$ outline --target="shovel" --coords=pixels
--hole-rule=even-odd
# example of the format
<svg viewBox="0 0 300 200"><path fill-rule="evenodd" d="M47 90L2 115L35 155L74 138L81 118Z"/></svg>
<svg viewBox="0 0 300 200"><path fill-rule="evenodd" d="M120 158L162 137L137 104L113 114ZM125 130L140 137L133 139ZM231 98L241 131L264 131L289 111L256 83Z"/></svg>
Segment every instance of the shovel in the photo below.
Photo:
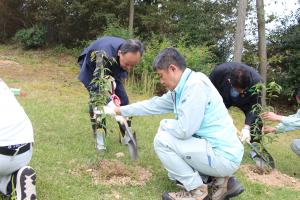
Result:
<svg viewBox="0 0 300 200"><path fill-rule="evenodd" d="M273 170L275 167L275 163L273 158L269 152L268 152L266 148L262 147L263 148L261 152L260 149L260 144L256 142L250 143L247 142L251 149L250 153L250 157L256 162L256 166L261 169L264 169L266 165L267 166L271 167Z"/></svg>
<svg viewBox="0 0 300 200"><path fill-rule="evenodd" d="M128 146L129 153L132 160L136 160L138 159L137 146L136 140L135 138L135 134L133 134L131 129L128 125L126 118L122 116L118 115L116 117L115 115L115 120L119 122L123 125L125 126L125 130L124 141Z"/></svg>
<svg viewBox="0 0 300 200"><path fill-rule="evenodd" d="M123 136L124 142L128 147L129 153L132 160L136 160L138 159L137 146L135 135L132 131L131 128L132 127L129 127L127 122L127 118L124 117L120 115L116 115L115 117L114 115L115 120L120 123L120 124L125 126L125 135ZM108 107L112 107L119 106L121 105L121 101L119 97L116 95L113 93L111 96L111 101L105 106Z"/></svg>
<svg viewBox="0 0 300 200"><path fill-rule="evenodd" d="M128 125L127 120L125 117L119 115L115 115L117 116L114 116L114 119L122 125L124 125L125 129L125 135L123 136L124 142L128 147L129 153L132 160L137 160L138 158L137 147L136 138L131 129ZM102 113L96 107L94 110L95 115L96 115L100 116Z"/></svg>

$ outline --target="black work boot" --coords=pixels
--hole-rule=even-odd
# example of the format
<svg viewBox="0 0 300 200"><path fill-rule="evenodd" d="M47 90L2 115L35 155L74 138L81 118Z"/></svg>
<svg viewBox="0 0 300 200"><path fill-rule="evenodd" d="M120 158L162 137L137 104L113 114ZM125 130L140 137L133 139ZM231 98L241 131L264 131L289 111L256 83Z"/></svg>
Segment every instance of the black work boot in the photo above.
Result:
<svg viewBox="0 0 300 200"><path fill-rule="evenodd" d="M215 178L214 182L212 184L212 200L227 200L233 197L235 197L242 193L244 190L244 189L239 181L233 176L231 177L221 177Z"/></svg>
<svg viewBox="0 0 300 200"><path fill-rule="evenodd" d="M241 183L237 180L235 176L233 176L229 178L227 185L227 195L225 199L226 200L227 200L232 197L235 197L242 193L244 190L244 189Z"/></svg>

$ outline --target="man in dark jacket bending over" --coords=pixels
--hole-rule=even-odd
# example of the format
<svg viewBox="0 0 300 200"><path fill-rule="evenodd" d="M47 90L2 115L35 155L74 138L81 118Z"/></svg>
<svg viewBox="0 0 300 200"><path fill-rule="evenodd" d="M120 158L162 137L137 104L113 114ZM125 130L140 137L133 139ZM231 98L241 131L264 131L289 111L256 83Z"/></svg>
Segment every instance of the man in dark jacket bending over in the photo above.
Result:
<svg viewBox="0 0 300 200"><path fill-rule="evenodd" d="M89 45L81 54L78 59L78 62L80 66L80 70L79 79L84 85L88 91L90 95L97 90L97 86L90 82L94 79L93 74L95 70L96 66L96 62L91 60L91 56L92 52L96 51L100 51L104 53L106 58L109 60L104 67L107 68L106 73L111 76L115 79L115 94L120 98L122 106L129 103L128 97L122 82L123 79L127 78L129 70L139 63L143 53L143 44L139 40L131 39L127 41L121 38L105 36L98 39ZM90 114L92 125L93 130L96 137L96 149L100 151L106 149L104 142L105 126L105 121L98 124L94 123L96 122L92 106L90 103ZM123 127L119 123L121 132L124 136L124 131Z"/></svg>
<svg viewBox="0 0 300 200"><path fill-rule="evenodd" d="M241 63L231 62L227 62L229 63L224 63L215 67L211 73L209 77L211 81L217 89L221 95L223 99L224 103L227 108L233 106L237 107L243 111L245 115L245 124L241 132L241 138L240 136L242 142L246 141L248 142L253 141L253 136L250 136L250 132L252 129L251 124L252 126L257 117L252 111L252 106L256 104L261 102L259 95L253 94L254 90L252 87L257 83L262 82L262 78L256 70L251 67Z"/></svg>

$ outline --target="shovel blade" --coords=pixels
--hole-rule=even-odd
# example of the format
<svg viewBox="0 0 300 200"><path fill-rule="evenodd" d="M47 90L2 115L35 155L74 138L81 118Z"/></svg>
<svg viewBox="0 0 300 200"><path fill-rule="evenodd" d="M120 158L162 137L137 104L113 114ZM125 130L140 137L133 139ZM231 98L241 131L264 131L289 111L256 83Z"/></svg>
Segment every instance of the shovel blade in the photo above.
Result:
<svg viewBox="0 0 300 200"><path fill-rule="evenodd" d="M130 156L132 160L137 160L138 158L138 154L137 147L133 141L129 141L128 144L128 148Z"/></svg>
<svg viewBox="0 0 300 200"><path fill-rule="evenodd" d="M251 147L250 156L256 163L257 166L268 166L272 168L273 170L275 167L275 163L273 158L269 152L268 152L264 147L260 153L259 148L259 147L257 143L249 143L250 147Z"/></svg>

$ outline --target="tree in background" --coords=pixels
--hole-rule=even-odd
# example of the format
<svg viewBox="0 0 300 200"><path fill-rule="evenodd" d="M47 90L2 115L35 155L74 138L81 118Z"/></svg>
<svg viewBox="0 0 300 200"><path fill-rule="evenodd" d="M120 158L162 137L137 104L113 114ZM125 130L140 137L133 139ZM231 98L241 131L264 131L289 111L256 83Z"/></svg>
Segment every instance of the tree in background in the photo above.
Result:
<svg viewBox="0 0 300 200"><path fill-rule="evenodd" d="M129 30L131 36L133 36L133 31L134 15L134 0L129 0L130 2L129 17L129 26L128 30Z"/></svg>
<svg viewBox="0 0 300 200"><path fill-rule="evenodd" d="M4 5L0 7L1 11L0 25L7 28L0 35L2 41L12 38L18 30L31 28L35 25L43 26L47 31L46 41L49 45L62 44L68 47L72 47L80 45L82 41L92 40L97 37L102 36L106 29L113 24L122 28L127 28L129 23L135 37L145 40L149 40L153 34L163 37L168 37L175 43L183 37L186 38L186 46L194 45L207 46L213 51L220 62L224 62L230 54L230 47L232 46L233 38L236 0L218 0L214 1L192 0L175 0L171 1L165 0L137 0L133 1L109 0L102 1L96 0L91 0L87 1L83 0L54 0L50 1L38 0L14 1L4 0ZM134 20L133 17L133 12L128 12L134 3Z"/></svg>
<svg viewBox="0 0 300 200"><path fill-rule="evenodd" d="M256 0L257 15L258 31L258 35L259 43L258 41L259 58L260 74L264 82L266 83L267 79L267 52L266 47L265 28L264 5L264 1L262 0ZM266 104L266 90L264 89L263 88L262 93L261 100L262 106L265 106Z"/></svg>
<svg viewBox="0 0 300 200"><path fill-rule="evenodd" d="M299 25L299 21L300 11L298 8L298 12L285 16L280 16L282 17L272 15L268 16L265 21L266 24L271 22L275 20L276 21L280 22L276 29L268 33L266 43L268 59L268 65L267 72L268 78L267 82L275 81L283 87L280 99L287 99L294 100L293 95L294 97L295 88L300 85L299 51L300 53L299 40L300 31ZM242 60L242 62L246 63L251 66L258 68L259 61L257 40L255 39L249 40L249 39L244 42L244 50ZM252 26L252 32L257 33L256 26ZM255 11L250 9L250 13ZM258 22L253 21L254 25ZM298 23L296 20L293 19L298 19Z"/></svg>
<svg viewBox="0 0 300 200"><path fill-rule="evenodd" d="M296 12L296 17L298 20L297 24L285 27L285 21L282 21L282 27L280 27L272 33L268 39L269 42L268 47L269 61L270 65L269 74L272 79L277 81L283 88L282 94L292 100L295 93L296 88L300 86L300 11L299 9L297 14Z"/></svg>
<svg viewBox="0 0 300 200"><path fill-rule="evenodd" d="M24 4L24 1L20 0L8 1L10 0L3 0L1 1L0 2L0 42L5 42L10 38L12 38L17 31L18 30L24 28L32 27L35 23L34 17L34 13L29 12L28 8L37 9L32 5L28 5Z"/></svg>
<svg viewBox="0 0 300 200"><path fill-rule="evenodd" d="M126 1L116 0L107 0L103 1L95 0L53 0L49 1L41 0L1 0L0 5L0 42L5 42L14 37L15 33L21 30L23 41L27 42L25 33L30 33L33 28L40 32L46 30L46 36L41 38L40 44L60 45L82 49L91 40L103 35L113 35L122 37L126 39L130 37L137 37L144 41L147 53L151 51L149 58L145 63L140 65L134 73L143 80L142 73L150 72L151 58L159 51L158 47L166 45L179 47L191 61L190 66L197 70L201 70L208 73L213 65L227 61L232 54L232 50L235 30L240 33L236 27L237 0L217 0L213 1L195 0L130 0ZM299 84L299 24L290 26L283 23L279 29L271 33L267 41L268 55L270 59L269 81L274 80L284 87L282 94L292 96L294 88ZM256 40L249 40L245 39L243 52L242 61L256 69L259 62ZM255 12L254 1L248 1L247 14ZM255 25L252 31L257 33L256 16L250 22ZM272 16L267 18L266 23L277 18ZM134 2L134 13L129 10ZM36 44L35 38L30 44Z"/></svg>
<svg viewBox="0 0 300 200"><path fill-rule="evenodd" d="M235 35L234 50L233 60L236 62L241 62L242 56L244 39L245 25L246 16L247 4L247 0L240 0L239 3L238 9L238 13L236 29Z"/></svg>
<svg viewBox="0 0 300 200"><path fill-rule="evenodd" d="M172 9L173 23L176 28L173 33L178 38L186 37L185 41L187 45L197 45L201 46L203 45L209 47L212 52L216 55L218 64L226 61L231 53L231 48L233 43L236 17L235 14L237 1L230 1L220 0L218 1L186 1L185 4L178 5L174 4L173 5L177 6Z"/></svg>
<svg viewBox="0 0 300 200"><path fill-rule="evenodd" d="M14 1L4 0L3 6L0 6L1 11L0 14L0 24L2 27L6 27L6 31L2 31L0 40L5 40L11 37L20 29L30 28L34 25L43 25L47 30L47 42L50 44L63 44L69 46L76 46L79 41L86 40L90 40L94 39L102 33L110 23L116 22L127 26L128 22L128 3L120 0L108 0L104 1L92 0L87 1L83 0L64 0L66 1L56 0L47 1L41 0L25 0L27 1L18 0ZM7 32L8 28L10 30L9 34L2 34Z"/></svg>

